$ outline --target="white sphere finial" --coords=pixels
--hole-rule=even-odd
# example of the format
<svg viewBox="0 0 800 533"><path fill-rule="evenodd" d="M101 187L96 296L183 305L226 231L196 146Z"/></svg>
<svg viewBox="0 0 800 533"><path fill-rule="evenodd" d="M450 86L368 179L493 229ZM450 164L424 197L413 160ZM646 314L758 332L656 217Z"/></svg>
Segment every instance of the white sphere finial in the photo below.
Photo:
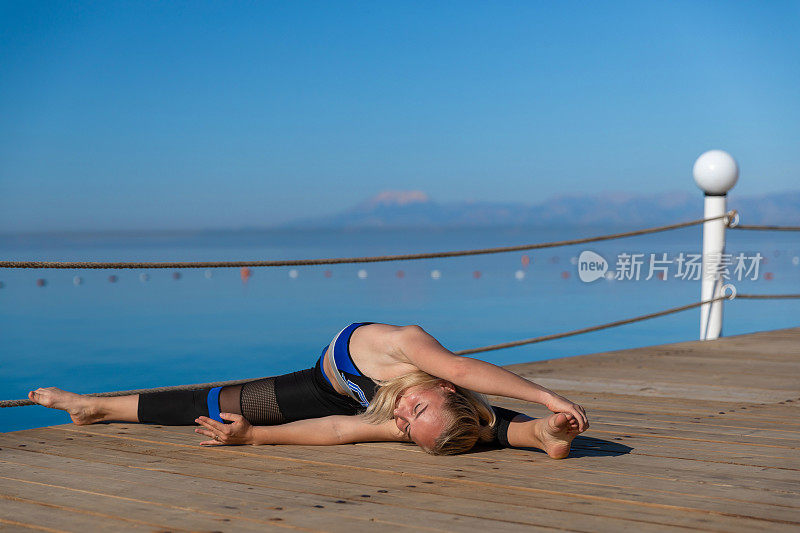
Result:
<svg viewBox="0 0 800 533"><path fill-rule="evenodd" d="M710 150L699 156L693 167L693 174L695 182L706 194L717 195L724 195L736 184L739 175L739 171L737 163L733 157L725 151L719 150Z"/></svg>

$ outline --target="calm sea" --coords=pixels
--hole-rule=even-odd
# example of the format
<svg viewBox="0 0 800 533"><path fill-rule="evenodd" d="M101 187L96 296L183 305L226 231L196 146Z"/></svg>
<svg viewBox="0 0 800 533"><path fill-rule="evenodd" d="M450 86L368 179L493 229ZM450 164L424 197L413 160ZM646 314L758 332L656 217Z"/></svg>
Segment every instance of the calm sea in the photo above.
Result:
<svg viewBox="0 0 800 533"><path fill-rule="evenodd" d="M699 253L701 230L696 227L662 234L531 252L527 267L520 253L372 264L254 269L245 284L238 269L113 271L0 270L0 399L18 399L37 386L55 386L82 393L265 376L311 367L320 350L344 325L358 321L421 325L449 349L456 350L542 335L622 319L699 300L700 282L675 278L677 267L671 264L666 281L646 278L650 254ZM512 245L601 234L614 228L514 229L421 231L269 231L198 233L0 237L0 257L5 259L123 261L286 259L410 253ZM662 318L561 340L481 354L497 365L698 339L699 309ZM800 243L794 233L728 232L728 252L767 257L755 281L734 281L740 292L779 293L800 292ZM797 326L800 301L739 301L725 304L724 335ZM613 271L619 252L646 253L640 280L598 280L589 284L579 281L574 258L588 248L607 258ZM0 432L68 422L65 414L38 407L0 409Z"/></svg>

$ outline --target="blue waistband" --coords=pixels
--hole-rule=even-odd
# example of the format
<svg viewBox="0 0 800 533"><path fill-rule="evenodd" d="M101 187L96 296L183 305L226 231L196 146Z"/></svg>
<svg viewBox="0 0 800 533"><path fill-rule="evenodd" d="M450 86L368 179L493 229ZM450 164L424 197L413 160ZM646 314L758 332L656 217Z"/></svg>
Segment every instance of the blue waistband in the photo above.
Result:
<svg viewBox="0 0 800 533"><path fill-rule="evenodd" d="M208 417L218 421L224 423L220 416L219 399L219 394L222 387L217 387L210 389L207 397Z"/></svg>

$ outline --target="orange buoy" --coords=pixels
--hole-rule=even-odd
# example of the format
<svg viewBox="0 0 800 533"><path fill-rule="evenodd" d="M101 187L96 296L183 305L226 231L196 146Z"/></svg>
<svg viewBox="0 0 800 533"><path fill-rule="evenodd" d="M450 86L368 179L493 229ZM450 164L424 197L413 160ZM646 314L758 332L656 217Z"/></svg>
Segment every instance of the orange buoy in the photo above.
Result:
<svg viewBox="0 0 800 533"><path fill-rule="evenodd" d="M530 263L530 256L526 254L523 254L521 257L521 263L523 267L528 267Z"/></svg>
<svg viewBox="0 0 800 533"><path fill-rule="evenodd" d="M41 278L40 278L36 280L36 284L38 287L42 287L46 286L47 282L45 279Z"/></svg>
<svg viewBox="0 0 800 533"><path fill-rule="evenodd" d="M176 271L172 273L172 277L174 280L178 280L182 278L181 273Z"/></svg>
<svg viewBox="0 0 800 533"><path fill-rule="evenodd" d="M481 272L477 270L473 272L473 276L475 279L479 279L481 276Z"/></svg>
<svg viewBox="0 0 800 533"><path fill-rule="evenodd" d="M764 279L768 281L770 281L774 279L774 274L771 272L766 272L764 275Z"/></svg>
<svg viewBox="0 0 800 533"><path fill-rule="evenodd" d="M397 277L400 278L404 278L405 274L403 270L398 270L396 274Z"/></svg>
<svg viewBox="0 0 800 533"><path fill-rule="evenodd" d="M116 275L111 275L108 277L108 281L111 283L113 283L117 282L118 278Z"/></svg>
<svg viewBox="0 0 800 533"><path fill-rule="evenodd" d="M570 273L567 271L562 271L561 274L562 279L567 279L570 277Z"/></svg>
<svg viewBox="0 0 800 533"><path fill-rule="evenodd" d="M664 272L659 272L657 276L659 280L665 280L665 277Z"/></svg>
<svg viewBox="0 0 800 533"><path fill-rule="evenodd" d="M326 278L331 278L332 276L332 271L330 270L325 270L324 274Z"/></svg>
<svg viewBox="0 0 800 533"><path fill-rule="evenodd" d="M249 267L241 267L240 272L240 276L243 283L247 283L251 276L251 271Z"/></svg>

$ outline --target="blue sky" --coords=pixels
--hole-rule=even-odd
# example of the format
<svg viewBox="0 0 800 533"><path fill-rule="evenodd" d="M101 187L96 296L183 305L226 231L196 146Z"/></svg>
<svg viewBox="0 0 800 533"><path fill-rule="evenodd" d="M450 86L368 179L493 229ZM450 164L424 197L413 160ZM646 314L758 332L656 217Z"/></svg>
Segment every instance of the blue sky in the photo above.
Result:
<svg viewBox="0 0 800 533"><path fill-rule="evenodd" d="M800 3L794 2L376 2L4 2L0 2L0 232L63 229L135 229L258 226L318 213L336 212L385 189L420 189L439 201L481 200L538 202L555 194L615 190L646 192L696 190L690 174L694 158L709 148L727 149L739 160L742 176L733 194L755 194L799 188L800 175Z"/></svg>

